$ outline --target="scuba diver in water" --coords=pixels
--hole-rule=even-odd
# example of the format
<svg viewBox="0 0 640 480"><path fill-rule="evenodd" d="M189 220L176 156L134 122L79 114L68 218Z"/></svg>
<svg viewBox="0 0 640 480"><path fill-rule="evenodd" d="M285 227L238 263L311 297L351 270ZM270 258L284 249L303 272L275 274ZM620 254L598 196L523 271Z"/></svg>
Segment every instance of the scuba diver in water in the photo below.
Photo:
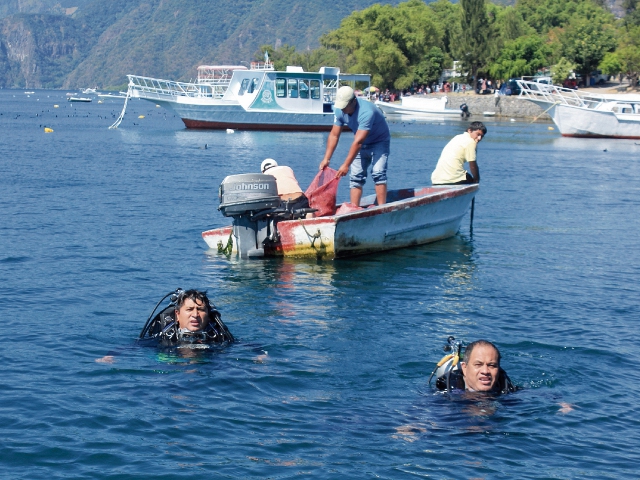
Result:
<svg viewBox="0 0 640 480"><path fill-rule="evenodd" d="M429 383L436 374L436 388L450 392L454 389L476 392L503 394L515 392L518 388L513 384L507 374L500 366L501 355L497 347L491 342L484 340L478 340L469 344L465 348L461 341L456 341L454 337L449 337L447 345L445 345L444 350L451 353L442 358L430 376Z"/></svg>
<svg viewBox="0 0 640 480"><path fill-rule="evenodd" d="M190 345L194 346L215 343L233 342L234 338L222 320L219 312L207 297L206 292L195 290L186 290L178 289L162 298L153 310L139 336L139 341L145 343L157 342L157 344L164 346L173 346ZM169 306L153 316L158 307L167 297L171 297Z"/></svg>

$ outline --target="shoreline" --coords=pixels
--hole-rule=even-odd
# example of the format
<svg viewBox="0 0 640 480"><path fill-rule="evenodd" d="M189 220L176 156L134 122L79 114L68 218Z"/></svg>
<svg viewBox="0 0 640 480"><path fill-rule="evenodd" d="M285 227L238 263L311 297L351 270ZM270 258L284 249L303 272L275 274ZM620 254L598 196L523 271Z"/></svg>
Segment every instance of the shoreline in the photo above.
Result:
<svg viewBox="0 0 640 480"><path fill-rule="evenodd" d="M499 96L499 101L496 106L496 98L493 94L479 95L472 91L463 93L434 93L425 95L431 98L448 97L447 109L458 109L461 104L466 103L471 116L482 116L493 118L541 119L551 121L551 117L539 106L518 96ZM631 89L627 83L609 83L602 86L579 89L577 94L584 93L607 95L627 95L640 97L640 88ZM485 116L483 112L494 112L493 116Z"/></svg>

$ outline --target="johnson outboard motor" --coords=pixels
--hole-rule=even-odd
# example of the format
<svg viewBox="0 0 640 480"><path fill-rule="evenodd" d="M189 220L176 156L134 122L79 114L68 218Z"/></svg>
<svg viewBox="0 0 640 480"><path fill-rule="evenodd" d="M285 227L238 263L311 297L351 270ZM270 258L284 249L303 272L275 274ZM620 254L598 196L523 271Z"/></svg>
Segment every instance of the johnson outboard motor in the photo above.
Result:
<svg viewBox="0 0 640 480"><path fill-rule="evenodd" d="M256 173L254 174L243 174L227 176L220 185L219 192L220 204L219 209L225 217L233 217L233 233L237 241L237 248L241 257L264 257L264 243L268 238L275 239L275 224L273 215L286 211L281 208L281 201L277 191L276 179L271 175Z"/></svg>

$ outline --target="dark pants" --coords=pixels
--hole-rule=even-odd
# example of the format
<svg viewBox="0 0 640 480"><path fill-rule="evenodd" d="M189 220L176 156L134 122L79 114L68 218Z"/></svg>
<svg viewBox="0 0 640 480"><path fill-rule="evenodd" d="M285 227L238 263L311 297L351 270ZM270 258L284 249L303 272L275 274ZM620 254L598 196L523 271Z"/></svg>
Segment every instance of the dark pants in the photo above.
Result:
<svg viewBox="0 0 640 480"><path fill-rule="evenodd" d="M299 197L293 200L289 201L282 201L282 206L288 210L291 211L304 208L309 208L309 202L307 197L304 194Z"/></svg>
<svg viewBox="0 0 640 480"><path fill-rule="evenodd" d="M467 171L466 175L466 179L458 182L447 184L433 184L434 186L445 185L452 185L469 184L473 184L477 183L474 179L472 175L470 175Z"/></svg>

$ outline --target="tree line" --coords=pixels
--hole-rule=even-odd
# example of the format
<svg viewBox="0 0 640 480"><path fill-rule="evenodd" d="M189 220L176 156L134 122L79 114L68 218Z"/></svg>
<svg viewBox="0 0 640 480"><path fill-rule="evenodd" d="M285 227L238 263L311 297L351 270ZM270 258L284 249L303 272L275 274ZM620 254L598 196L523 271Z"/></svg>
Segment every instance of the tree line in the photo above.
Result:
<svg viewBox="0 0 640 480"><path fill-rule="evenodd" d="M609 75L625 74L635 86L640 72L640 0L623 0L624 16L618 20L607 8L604 0L517 0L513 6L498 5L484 0L461 0L457 3L441 0L427 4L420 0L410 0L396 6L376 4L343 19L338 29L328 32L320 38L320 48L297 51L293 46L285 45L277 49L271 45L264 45L256 55L258 60L268 51L276 69L283 69L288 65L299 65L312 72L322 66L338 66L343 71L371 74L373 83L382 88L406 89L413 85L426 84L437 81L445 68L451 68L455 60L463 81L486 77L498 80L531 75L545 68L550 68L554 83L562 83L573 70L587 80L596 68Z"/></svg>

